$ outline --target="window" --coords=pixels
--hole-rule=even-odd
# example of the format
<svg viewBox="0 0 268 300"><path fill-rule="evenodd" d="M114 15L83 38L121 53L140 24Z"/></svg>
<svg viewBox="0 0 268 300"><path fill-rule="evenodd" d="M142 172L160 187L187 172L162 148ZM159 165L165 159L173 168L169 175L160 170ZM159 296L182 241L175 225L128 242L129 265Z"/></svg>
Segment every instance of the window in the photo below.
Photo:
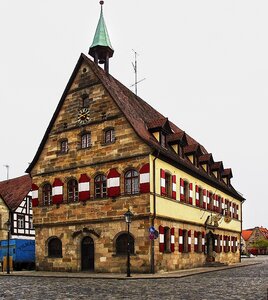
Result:
<svg viewBox="0 0 268 300"><path fill-rule="evenodd" d="M67 153L68 151L68 140L66 139L61 141L60 142L60 153Z"/></svg>
<svg viewBox="0 0 268 300"><path fill-rule="evenodd" d="M87 95L84 95L83 98L82 104L84 108L88 108L89 106L90 101Z"/></svg>
<svg viewBox="0 0 268 300"><path fill-rule="evenodd" d="M213 210L214 203L213 202L213 196L212 192L209 192L209 194L208 201L209 201L207 205L207 209L209 210Z"/></svg>
<svg viewBox="0 0 268 300"><path fill-rule="evenodd" d="M165 172L165 179L166 195L168 197L172 197L172 177L169 173Z"/></svg>
<svg viewBox="0 0 268 300"><path fill-rule="evenodd" d="M164 251L166 252L170 252L171 250L171 243L170 228L168 227L164 227Z"/></svg>
<svg viewBox="0 0 268 300"><path fill-rule="evenodd" d="M188 203L189 203L189 183L186 181L184 181L184 192L185 202Z"/></svg>
<svg viewBox="0 0 268 300"><path fill-rule="evenodd" d="M183 230L183 252L187 253L188 251L188 232L187 230Z"/></svg>
<svg viewBox="0 0 268 300"><path fill-rule="evenodd" d="M160 142L161 146L165 148L166 146L166 136L162 131L160 134Z"/></svg>
<svg viewBox="0 0 268 300"><path fill-rule="evenodd" d="M104 134L104 143L111 143L115 142L115 133L114 129L109 129L105 131Z"/></svg>
<svg viewBox="0 0 268 300"><path fill-rule="evenodd" d="M68 202L74 202L78 201L78 184L77 180L73 179L72 179L68 181L67 188L67 198Z"/></svg>
<svg viewBox="0 0 268 300"><path fill-rule="evenodd" d="M18 214L17 217L17 228L22 229L25 227L25 219L24 215L22 215Z"/></svg>
<svg viewBox="0 0 268 300"><path fill-rule="evenodd" d="M52 188L50 184L48 183L44 185L42 191L42 195L43 205L46 206L47 206L52 204Z"/></svg>
<svg viewBox="0 0 268 300"><path fill-rule="evenodd" d="M82 149L89 148L91 145L91 133L84 133L81 137L81 147Z"/></svg>
<svg viewBox="0 0 268 300"><path fill-rule="evenodd" d="M55 237L56 238L51 238L48 243L48 257L62 257L62 243L60 239Z"/></svg>
<svg viewBox="0 0 268 300"><path fill-rule="evenodd" d="M33 218L34 217L30 216L29 221L29 227L30 229L34 229L33 222Z"/></svg>
<svg viewBox="0 0 268 300"><path fill-rule="evenodd" d="M94 181L95 185L95 198L105 198L107 195L107 179L105 175L104 175L101 174L96 176Z"/></svg>
<svg viewBox="0 0 268 300"><path fill-rule="evenodd" d="M135 194L139 193L139 175L137 171L133 170L130 170L125 173L125 193L128 194Z"/></svg>
<svg viewBox="0 0 268 300"><path fill-rule="evenodd" d="M128 236L128 234L126 233L122 233L124 234L119 235L116 240L116 254L123 255L127 255ZM130 234L129 239L130 253L133 254L134 254L134 239Z"/></svg>

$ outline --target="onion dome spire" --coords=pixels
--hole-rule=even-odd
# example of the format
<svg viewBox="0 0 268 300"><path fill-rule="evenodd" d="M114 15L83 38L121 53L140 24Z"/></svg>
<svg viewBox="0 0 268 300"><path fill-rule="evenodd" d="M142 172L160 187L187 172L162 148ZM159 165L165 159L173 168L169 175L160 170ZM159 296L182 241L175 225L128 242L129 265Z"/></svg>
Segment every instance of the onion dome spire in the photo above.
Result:
<svg viewBox="0 0 268 300"><path fill-rule="evenodd" d="M104 64L104 68L107 73L109 72L109 58L113 56L114 51L111 44L109 36L104 19L103 14L103 7L104 1L100 1L101 9L100 16L96 30L92 45L90 46L89 51L89 55L90 55L94 58L94 62L97 64Z"/></svg>

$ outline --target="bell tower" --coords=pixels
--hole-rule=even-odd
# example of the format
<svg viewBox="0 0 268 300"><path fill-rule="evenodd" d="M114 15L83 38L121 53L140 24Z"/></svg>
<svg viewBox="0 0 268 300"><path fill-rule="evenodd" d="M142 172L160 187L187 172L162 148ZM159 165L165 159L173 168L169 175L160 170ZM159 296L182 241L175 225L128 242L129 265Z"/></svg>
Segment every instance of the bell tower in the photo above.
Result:
<svg viewBox="0 0 268 300"><path fill-rule="evenodd" d="M105 23L103 15L103 7L104 1L100 1L101 9L100 17L98 23L93 41L93 42L89 49L89 55L90 55L94 58L94 62L97 64L104 64L104 69L108 74L109 72L109 60L113 55L114 51L111 44L107 29Z"/></svg>

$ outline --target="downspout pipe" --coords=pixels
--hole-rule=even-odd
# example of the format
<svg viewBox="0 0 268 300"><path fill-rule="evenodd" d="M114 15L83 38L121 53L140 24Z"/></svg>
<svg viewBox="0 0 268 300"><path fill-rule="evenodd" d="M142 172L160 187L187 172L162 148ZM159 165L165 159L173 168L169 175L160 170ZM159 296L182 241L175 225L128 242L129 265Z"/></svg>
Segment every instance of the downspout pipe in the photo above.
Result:
<svg viewBox="0 0 268 300"><path fill-rule="evenodd" d="M156 160L158 159L159 155L159 150L153 160L153 215L151 219L151 225L153 228L155 224L156 214L156 172L155 167L156 169ZM154 240L155 239L151 240L151 260L150 271L153 275L155 272L155 263L154 246Z"/></svg>

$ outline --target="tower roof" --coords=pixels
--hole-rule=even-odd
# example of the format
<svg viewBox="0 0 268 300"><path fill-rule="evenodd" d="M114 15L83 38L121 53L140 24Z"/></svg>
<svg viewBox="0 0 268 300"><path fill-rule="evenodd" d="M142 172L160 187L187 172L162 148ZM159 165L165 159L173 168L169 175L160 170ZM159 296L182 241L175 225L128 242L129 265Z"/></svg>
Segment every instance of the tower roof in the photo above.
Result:
<svg viewBox="0 0 268 300"><path fill-rule="evenodd" d="M104 3L104 1L100 1L101 7L101 11L100 16L97 27L95 33L92 45L90 46L90 50L95 47L98 46L108 47L113 51L108 32L104 19L103 14L103 10L102 6Z"/></svg>

